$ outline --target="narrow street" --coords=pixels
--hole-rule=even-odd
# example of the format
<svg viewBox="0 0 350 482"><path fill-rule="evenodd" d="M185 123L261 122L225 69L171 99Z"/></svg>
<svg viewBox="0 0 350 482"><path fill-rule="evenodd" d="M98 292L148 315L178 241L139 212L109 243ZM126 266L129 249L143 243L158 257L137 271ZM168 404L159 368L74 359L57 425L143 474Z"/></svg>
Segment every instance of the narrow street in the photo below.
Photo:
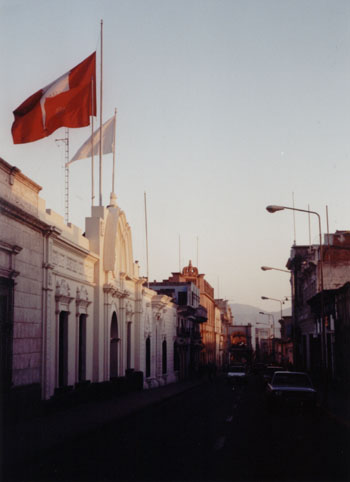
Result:
<svg viewBox="0 0 350 482"><path fill-rule="evenodd" d="M43 454L27 466L17 468L17 473L12 474L14 480L72 481L135 480L231 480L235 481L282 480L328 481L349 480L349 432L319 412L314 413L295 411L269 414L264 402L263 390L259 379L251 374L247 385L232 388L221 378L210 381L160 404L150 406L134 415L104 427L86 437L63 443L59 450Z"/></svg>

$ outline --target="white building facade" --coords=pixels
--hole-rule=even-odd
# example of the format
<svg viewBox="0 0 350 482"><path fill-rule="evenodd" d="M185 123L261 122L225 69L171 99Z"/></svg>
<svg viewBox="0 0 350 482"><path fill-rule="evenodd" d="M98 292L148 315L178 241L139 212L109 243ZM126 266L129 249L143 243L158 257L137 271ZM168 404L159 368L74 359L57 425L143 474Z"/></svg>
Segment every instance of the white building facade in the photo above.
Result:
<svg viewBox="0 0 350 482"><path fill-rule="evenodd" d="M143 373L143 388L155 387L175 381L173 347L176 336L176 308L168 296L158 294L145 286L146 279L140 277L138 264L133 261L131 230L124 213L116 204L114 196L109 207L93 206L90 217L86 219L85 233L71 224L65 225L63 218L45 207L45 203L39 196L40 187L14 167L0 159L0 283L1 305L0 319L1 341L1 381L6 390L40 393L40 399L50 399L56 391L75 387L88 382L100 382L117 379L134 370Z"/></svg>

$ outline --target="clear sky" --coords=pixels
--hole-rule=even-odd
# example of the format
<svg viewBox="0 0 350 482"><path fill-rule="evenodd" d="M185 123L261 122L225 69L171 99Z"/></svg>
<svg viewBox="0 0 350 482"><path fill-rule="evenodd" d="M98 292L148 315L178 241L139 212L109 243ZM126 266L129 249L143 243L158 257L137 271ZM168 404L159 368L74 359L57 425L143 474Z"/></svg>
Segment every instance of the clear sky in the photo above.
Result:
<svg viewBox="0 0 350 482"><path fill-rule="evenodd" d="M350 1L343 0L0 0L1 73L0 156L44 187L41 193L48 207L64 215L64 148L54 140L65 136L62 128L48 138L28 144L13 145L11 134L12 111L28 97L72 68L100 46L100 19L104 20L104 120L109 119L118 108L116 189L119 205L125 212L133 234L134 257L140 261L142 275L146 275L144 203L144 191L147 195L149 241L150 279L160 280L179 270L179 235L181 240L181 264L196 263L215 289L215 296L260 307L267 311L277 311L276 301L261 301L261 295L279 299L290 294L289 274L274 271L262 272L261 264L284 269L294 238L293 213L286 211L269 215L264 208L269 204L292 205L293 193L296 207L315 210L321 214L324 232L326 228L325 210L328 205L330 231L350 229L349 159L350 79ZM90 214L91 181L89 160L79 160L70 169L70 220L84 230L84 218ZM296 214L296 244L309 243L308 215ZM103 192L105 205L110 200L112 155L104 156ZM88 128L70 130L70 158L91 133ZM318 242L317 217L311 220L311 241Z"/></svg>

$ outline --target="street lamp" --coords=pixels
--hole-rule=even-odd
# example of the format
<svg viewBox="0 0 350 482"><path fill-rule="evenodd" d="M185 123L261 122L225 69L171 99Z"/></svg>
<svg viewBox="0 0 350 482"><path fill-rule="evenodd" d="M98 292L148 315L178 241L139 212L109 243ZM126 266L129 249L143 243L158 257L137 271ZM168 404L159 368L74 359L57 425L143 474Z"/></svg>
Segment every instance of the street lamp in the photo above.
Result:
<svg viewBox="0 0 350 482"><path fill-rule="evenodd" d="M326 383L327 385L327 361L326 338L325 322L324 303L324 295L323 262L322 232L321 227L321 219L319 214L315 211L307 210L291 207L282 206L276 205L270 205L265 208L270 213L275 213L275 212L287 209L288 210L303 212L316 215L318 219L319 229L319 236L320 252L319 256L320 276L320 283L321 305L321 326L322 340L321 347L322 359L325 372Z"/></svg>
<svg viewBox="0 0 350 482"><path fill-rule="evenodd" d="M273 331L272 340L270 335L269 337L271 340L271 348L272 348L271 352L273 361L275 361L275 323L275 319L273 314L271 313L267 313L260 311L259 314L265 315L269 317L270 317L271 315L273 322ZM269 324L269 329L270 327L270 322ZM269 319L271 318L267 318Z"/></svg>
<svg viewBox="0 0 350 482"><path fill-rule="evenodd" d="M266 300L271 300L276 301L280 303L281 319L281 321L283 317L282 312L282 305L284 304L284 300L276 299L263 296L261 296L261 299Z"/></svg>
<svg viewBox="0 0 350 482"><path fill-rule="evenodd" d="M275 319L273 314L272 313L268 313L260 311L259 314L265 315L269 317L271 316L273 321L273 339L275 336ZM264 324L266 323L261 323L257 322L257 324ZM270 324L269 325L270 327Z"/></svg>
<svg viewBox="0 0 350 482"><path fill-rule="evenodd" d="M290 270L281 269L267 266L261 266L261 270L266 271L271 270L275 270L285 272L290 274L291 273Z"/></svg>

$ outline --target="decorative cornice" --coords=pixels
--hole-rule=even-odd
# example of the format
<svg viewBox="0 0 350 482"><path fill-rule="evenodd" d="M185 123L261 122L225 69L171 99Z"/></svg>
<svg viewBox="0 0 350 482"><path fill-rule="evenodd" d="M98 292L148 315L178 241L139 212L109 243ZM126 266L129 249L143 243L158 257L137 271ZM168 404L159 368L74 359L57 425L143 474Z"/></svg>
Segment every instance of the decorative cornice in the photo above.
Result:
<svg viewBox="0 0 350 482"><path fill-rule="evenodd" d="M14 179L17 178L23 184L30 188L37 193L42 190L42 187L23 174L20 169L15 166L13 166L6 162L4 159L0 158L0 168L7 173L8 173L9 177L9 184L12 185L14 184Z"/></svg>
<svg viewBox="0 0 350 482"><path fill-rule="evenodd" d="M11 279L16 278L20 273L20 272L13 270L2 268L0 266L0 275L3 277Z"/></svg>
<svg viewBox="0 0 350 482"><path fill-rule="evenodd" d="M80 315L79 308L82 308L86 310L88 307L92 302L87 300L77 299L76 300L77 315Z"/></svg>
<svg viewBox="0 0 350 482"><path fill-rule="evenodd" d="M56 294L55 296L55 300L58 302L69 305L74 298L66 295L60 294Z"/></svg>
<svg viewBox="0 0 350 482"><path fill-rule="evenodd" d="M130 296L129 292L127 290L123 290L111 284L106 284L103 286L103 290L104 292L112 295L112 297L122 298L126 298Z"/></svg>
<svg viewBox="0 0 350 482"><path fill-rule="evenodd" d="M153 297L151 301L152 309L160 311L160 310L164 310L162 311L165 312L165 307L169 305L171 301L171 298L166 295L157 295Z"/></svg>
<svg viewBox="0 0 350 482"><path fill-rule="evenodd" d="M62 231L58 228L55 226L51 225L46 229L44 231L44 235L47 237L58 237L61 233Z"/></svg>
<svg viewBox="0 0 350 482"><path fill-rule="evenodd" d="M42 233L45 233L50 227L49 225L33 215L27 212L2 198L0 198L0 209L3 214L8 217L16 220L28 226L33 229Z"/></svg>
<svg viewBox="0 0 350 482"><path fill-rule="evenodd" d="M3 241L0 240L0 250L12 253L16 255L17 254L24 248L21 247L16 245L12 245Z"/></svg>
<svg viewBox="0 0 350 482"><path fill-rule="evenodd" d="M96 283L94 282L87 281L86 279L80 278L79 277L68 274L62 274L61 270L53 269L52 273L57 276L62 277L63 277L68 280L76 282L83 284L87 286L94 287L96 286Z"/></svg>
<svg viewBox="0 0 350 482"><path fill-rule="evenodd" d="M70 241L66 238L60 238L55 240L55 246L61 247L67 251L67 247L72 253L82 256L83 254L86 258L96 262L99 258L99 256L84 247Z"/></svg>

